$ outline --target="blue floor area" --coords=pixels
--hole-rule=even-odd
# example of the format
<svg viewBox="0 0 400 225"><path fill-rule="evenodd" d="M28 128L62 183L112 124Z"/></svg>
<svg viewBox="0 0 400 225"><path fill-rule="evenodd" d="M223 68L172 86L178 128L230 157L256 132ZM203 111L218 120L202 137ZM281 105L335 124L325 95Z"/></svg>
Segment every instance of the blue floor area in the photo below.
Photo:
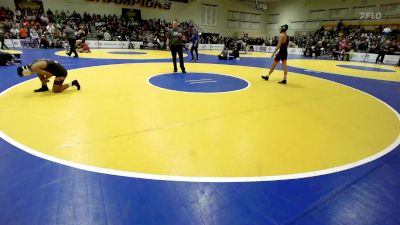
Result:
<svg viewBox="0 0 400 225"><path fill-rule="evenodd" d="M170 224L200 225L213 224L244 225L290 225L349 225L400 225L400 150L399 146L388 154L374 161L349 170L316 177L279 181L232 183L201 183L161 181L122 177L85 171L54 163L31 155L0 139L0 225L14 224L23 225L64 225L91 224L95 225ZM375 96L390 105L396 110L400 112L400 83L308 71L303 69L290 67L289 71L326 79L353 87ZM52 58L63 64L69 69L100 65L142 62L170 62L170 60L131 60L79 59L56 56L53 50L24 50L21 61L25 64L36 58ZM243 58L239 61L220 61L212 56L200 55L200 62L249 66L269 68L272 63L272 58ZM0 67L0 92L24 80L16 75L16 66Z"/></svg>
<svg viewBox="0 0 400 225"><path fill-rule="evenodd" d="M335 66L346 68L358 70L372 71L379 72L396 72L393 70L391 70L379 68L368 67L352 65L342 65L339 64Z"/></svg>

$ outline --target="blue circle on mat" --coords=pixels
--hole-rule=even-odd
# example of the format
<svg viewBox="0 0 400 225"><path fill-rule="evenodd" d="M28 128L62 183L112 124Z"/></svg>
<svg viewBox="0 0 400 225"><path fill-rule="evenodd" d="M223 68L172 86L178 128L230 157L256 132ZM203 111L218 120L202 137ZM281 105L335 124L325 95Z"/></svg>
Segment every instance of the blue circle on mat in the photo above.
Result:
<svg viewBox="0 0 400 225"><path fill-rule="evenodd" d="M172 73L168 74L157 75L149 79L149 82L154 85L161 88L177 91L187 92L208 93L214 93L235 91L243 89L248 87L249 83L245 80L239 78L226 75L215 74L207 73L189 73L185 74L179 73Z"/></svg>
<svg viewBox="0 0 400 225"><path fill-rule="evenodd" d="M360 70L370 71L379 72L396 72L396 71L385 69L380 68L368 67L353 65L337 65L335 66L346 68Z"/></svg>
<svg viewBox="0 0 400 225"><path fill-rule="evenodd" d="M117 51L111 51L113 52L109 52L107 53L114 54L121 54L136 55L142 55L147 53L141 52L131 52Z"/></svg>

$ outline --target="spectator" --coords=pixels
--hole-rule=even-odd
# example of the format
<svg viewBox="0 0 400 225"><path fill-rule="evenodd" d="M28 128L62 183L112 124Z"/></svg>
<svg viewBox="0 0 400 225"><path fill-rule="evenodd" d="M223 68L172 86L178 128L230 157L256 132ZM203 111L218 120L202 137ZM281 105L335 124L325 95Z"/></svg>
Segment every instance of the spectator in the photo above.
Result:
<svg viewBox="0 0 400 225"><path fill-rule="evenodd" d="M0 41L1 49L5 49L3 48L9 49L5 44L5 35L6 37L5 31L4 29L0 27Z"/></svg>
<svg viewBox="0 0 400 225"><path fill-rule="evenodd" d="M389 26L385 27L382 31L383 35L384 38L388 38L390 34L392 31L390 27Z"/></svg>
<svg viewBox="0 0 400 225"><path fill-rule="evenodd" d="M77 39L84 39L86 36L86 30L85 32L84 27L85 26L81 25L80 24L79 29L76 35L77 37Z"/></svg>
<svg viewBox="0 0 400 225"><path fill-rule="evenodd" d="M17 39L19 36L19 30L16 25L13 25L12 29L10 31L12 40L13 39Z"/></svg>
<svg viewBox="0 0 400 225"><path fill-rule="evenodd" d="M42 48L49 48L50 46L50 44L48 38L44 35L42 35L40 41L39 47Z"/></svg>
<svg viewBox="0 0 400 225"><path fill-rule="evenodd" d="M26 39L28 36L28 31L25 27L24 25L19 31L19 37L22 39Z"/></svg>
<svg viewBox="0 0 400 225"><path fill-rule="evenodd" d="M36 28L32 28L30 29L29 30L29 34L31 38L32 39L36 40L38 43L39 36L38 32L34 29Z"/></svg>
<svg viewBox="0 0 400 225"><path fill-rule="evenodd" d="M393 39L394 40L390 41L389 45L388 54L395 54L395 53L397 49L397 45L395 40Z"/></svg>
<svg viewBox="0 0 400 225"><path fill-rule="evenodd" d="M48 17L52 17L54 15L52 11L49 9L48 9L46 13Z"/></svg>
<svg viewBox="0 0 400 225"><path fill-rule="evenodd" d="M21 11L17 9L16 10L15 12L16 18L17 19L19 20L21 17Z"/></svg>
<svg viewBox="0 0 400 225"><path fill-rule="evenodd" d="M7 17L7 15L6 11L4 7L1 7L0 10L0 21L5 21Z"/></svg>
<svg viewBox="0 0 400 225"><path fill-rule="evenodd" d="M49 22L49 21L48 17L43 14L42 15L40 18L41 22L41 26L42 25L46 26Z"/></svg>
<svg viewBox="0 0 400 225"><path fill-rule="evenodd" d="M110 33L106 30L103 35L104 36L104 40L106 41L110 41L112 39Z"/></svg>

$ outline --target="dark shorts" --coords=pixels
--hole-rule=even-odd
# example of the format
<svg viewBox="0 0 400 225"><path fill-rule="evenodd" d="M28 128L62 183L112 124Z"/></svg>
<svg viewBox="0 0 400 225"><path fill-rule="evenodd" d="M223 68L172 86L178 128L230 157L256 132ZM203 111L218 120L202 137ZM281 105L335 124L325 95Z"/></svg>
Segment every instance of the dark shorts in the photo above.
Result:
<svg viewBox="0 0 400 225"><path fill-rule="evenodd" d="M47 71L51 73L56 77L65 77L63 78L67 77L68 72L67 71L63 66L57 63L53 65L51 71Z"/></svg>
<svg viewBox="0 0 400 225"><path fill-rule="evenodd" d="M54 64L52 67L52 74L57 78L63 78L65 79L58 81L56 80L55 79L53 84L56 85L62 85L64 81L67 76L67 71L64 67L59 64Z"/></svg>
<svg viewBox="0 0 400 225"><path fill-rule="evenodd" d="M282 61L287 60L288 54L287 50L279 50L279 51L275 57L275 59L273 60L278 61Z"/></svg>

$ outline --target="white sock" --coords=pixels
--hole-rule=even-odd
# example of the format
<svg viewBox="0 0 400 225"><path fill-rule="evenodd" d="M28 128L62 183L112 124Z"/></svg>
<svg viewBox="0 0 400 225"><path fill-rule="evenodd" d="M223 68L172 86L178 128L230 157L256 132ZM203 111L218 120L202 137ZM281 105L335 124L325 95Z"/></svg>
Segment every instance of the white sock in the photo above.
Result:
<svg viewBox="0 0 400 225"><path fill-rule="evenodd" d="M71 87L73 86L71 81L70 83L69 81L68 86Z"/></svg>

